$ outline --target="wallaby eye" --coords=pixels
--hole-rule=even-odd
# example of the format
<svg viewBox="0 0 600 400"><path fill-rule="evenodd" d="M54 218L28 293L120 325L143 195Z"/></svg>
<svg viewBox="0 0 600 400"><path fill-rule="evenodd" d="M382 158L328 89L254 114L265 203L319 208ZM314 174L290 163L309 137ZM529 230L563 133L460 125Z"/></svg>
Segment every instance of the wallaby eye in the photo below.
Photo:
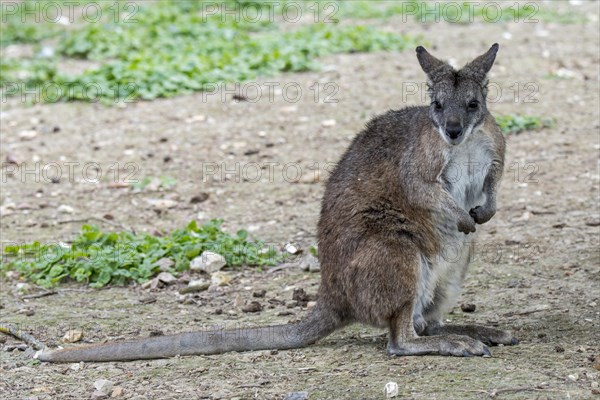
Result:
<svg viewBox="0 0 600 400"><path fill-rule="evenodd" d="M468 110L471 111L475 111L477 110L479 106L479 102L475 100L468 102Z"/></svg>
<svg viewBox="0 0 600 400"><path fill-rule="evenodd" d="M435 110L439 110L438 111L442 109L442 106L440 102L438 101L433 101L432 103L434 106Z"/></svg>

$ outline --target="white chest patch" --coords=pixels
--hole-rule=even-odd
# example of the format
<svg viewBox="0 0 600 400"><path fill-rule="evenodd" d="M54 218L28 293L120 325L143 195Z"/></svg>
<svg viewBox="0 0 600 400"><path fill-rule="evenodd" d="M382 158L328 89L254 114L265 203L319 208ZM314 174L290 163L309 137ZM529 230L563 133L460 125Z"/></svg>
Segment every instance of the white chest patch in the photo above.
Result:
<svg viewBox="0 0 600 400"><path fill-rule="evenodd" d="M474 239L475 234L466 235L458 231L455 221L449 218L439 222L438 231L442 239L442 249L440 254L432 259L427 259L423 256L421 262L419 287L414 314L415 320L419 319L428 308L431 315L424 315L426 319L440 319L444 311L444 304L431 308L432 303L438 302L450 304L459 293L464 272L468 265L470 244ZM472 133L466 141L459 145L448 149L445 155L447 163L440 177L446 189L451 195L459 206L468 212L474 207L484 205L487 197L483 191L483 184L493 158L492 148L493 144L489 136L476 131Z"/></svg>
<svg viewBox="0 0 600 400"><path fill-rule="evenodd" d="M484 180L491 165L492 159L492 143L487 135L481 135L479 131L474 133L462 144L449 149L446 154L447 164L441 177L443 182L446 184L446 188L459 206L468 212L470 209L484 204L486 199L483 189Z"/></svg>

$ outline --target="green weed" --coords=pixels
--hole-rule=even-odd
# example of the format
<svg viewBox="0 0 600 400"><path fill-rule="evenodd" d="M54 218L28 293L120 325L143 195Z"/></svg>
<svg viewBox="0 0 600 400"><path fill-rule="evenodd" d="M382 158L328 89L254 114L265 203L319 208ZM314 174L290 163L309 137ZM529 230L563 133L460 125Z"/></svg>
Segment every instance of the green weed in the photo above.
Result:
<svg viewBox="0 0 600 400"><path fill-rule="evenodd" d="M47 244L36 242L23 245L5 245L2 264L0 266L1 271L15 270L36 284L46 287L51 287L68 280L88 283L91 287L98 288L108 284L123 285L132 281L143 282L151 278L160 271L159 260L167 258L175 263L168 271L176 273L189 269L190 260L198 256L204 251L214 251L225 257L228 266L233 267L244 265L261 267L275 265L283 259L283 255L272 246L268 246L262 241L250 241L246 231L240 230L234 236L221 229L222 220L213 220L199 227L195 221L188 224L185 228L176 230L167 235L160 237L145 233L117 232L102 232L96 226L84 225L81 232L69 246L61 243Z"/></svg>
<svg viewBox="0 0 600 400"><path fill-rule="evenodd" d="M319 67L316 58L333 53L383 51L399 51L417 46L416 40L410 37L381 31L376 28L356 25L340 26L333 23L287 24L286 29L272 19L264 18L255 21L243 18L223 18L222 13L208 14L200 12L203 2L160 1L143 3L130 21L110 19L95 23L79 23L67 30L53 27L50 35L57 40L54 59L12 60L2 61L2 84L26 83L28 87L53 82L61 95L57 97L40 96L43 101L66 101L79 100L111 102L116 101L148 100L205 90L207 86L229 82L242 82L279 73L313 70ZM62 74L57 66L65 57L97 61L102 65L74 75ZM260 9L272 7L272 2L259 1L255 3ZM23 41L39 41L44 36L36 33ZM228 0L224 4L241 4L241 0ZM7 43L20 40L10 34ZM42 71L49 80L44 82L39 79ZM6 94L19 95L18 90Z"/></svg>
<svg viewBox="0 0 600 400"><path fill-rule="evenodd" d="M553 119L539 117L537 116L507 115L496 117L496 121L504 134L515 134L531 130L537 130L554 126L555 122Z"/></svg>

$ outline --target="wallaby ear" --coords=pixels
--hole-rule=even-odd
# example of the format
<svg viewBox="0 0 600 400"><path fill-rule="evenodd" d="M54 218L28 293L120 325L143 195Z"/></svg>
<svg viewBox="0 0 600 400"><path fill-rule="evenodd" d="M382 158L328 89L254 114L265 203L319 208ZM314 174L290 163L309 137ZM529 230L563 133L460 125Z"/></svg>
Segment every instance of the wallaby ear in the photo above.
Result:
<svg viewBox="0 0 600 400"><path fill-rule="evenodd" d="M433 72L446 64L433 56L429 53L427 51L423 46L418 46L416 49L417 54L417 58L423 70L427 75L430 79Z"/></svg>
<svg viewBox="0 0 600 400"><path fill-rule="evenodd" d="M462 70L466 72L474 78L480 82L484 82L488 73L490 70L495 60L499 47L500 46L495 42L487 52L480 56L476 58L471 62L466 65Z"/></svg>

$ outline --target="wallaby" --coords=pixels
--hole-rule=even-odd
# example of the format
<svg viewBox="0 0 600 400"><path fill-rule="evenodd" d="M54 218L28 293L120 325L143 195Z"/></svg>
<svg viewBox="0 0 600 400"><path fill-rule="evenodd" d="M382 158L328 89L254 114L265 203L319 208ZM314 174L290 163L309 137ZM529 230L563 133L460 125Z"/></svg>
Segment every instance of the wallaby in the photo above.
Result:
<svg viewBox="0 0 600 400"><path fill-rule="evenodd" d="M305 319L293 324L235 330L220 330L186 333L121 342L78 347L38 353L38 360L53 362L108 361L163 358L179 355L212 354L234 351L300 348L313 343L345 325L358 322L389 329L388 354L393 355L415 355L434 354L460 356L491 355L486 345L517 345L517 340L507 331L474 325L444 325L443 317L456 300L468 266L476 224L487 223L496 213L496 193L503 170L505 146L504 138L486 106L486 76L494 62L499 45L495 44L487 52L458 70L432 56L420 45L416 50L418 60L428 79L431 106L405 108L375 117L354 140L332 173L326 186L318 228L319 257L322 271L317 304Z"/></svg>

